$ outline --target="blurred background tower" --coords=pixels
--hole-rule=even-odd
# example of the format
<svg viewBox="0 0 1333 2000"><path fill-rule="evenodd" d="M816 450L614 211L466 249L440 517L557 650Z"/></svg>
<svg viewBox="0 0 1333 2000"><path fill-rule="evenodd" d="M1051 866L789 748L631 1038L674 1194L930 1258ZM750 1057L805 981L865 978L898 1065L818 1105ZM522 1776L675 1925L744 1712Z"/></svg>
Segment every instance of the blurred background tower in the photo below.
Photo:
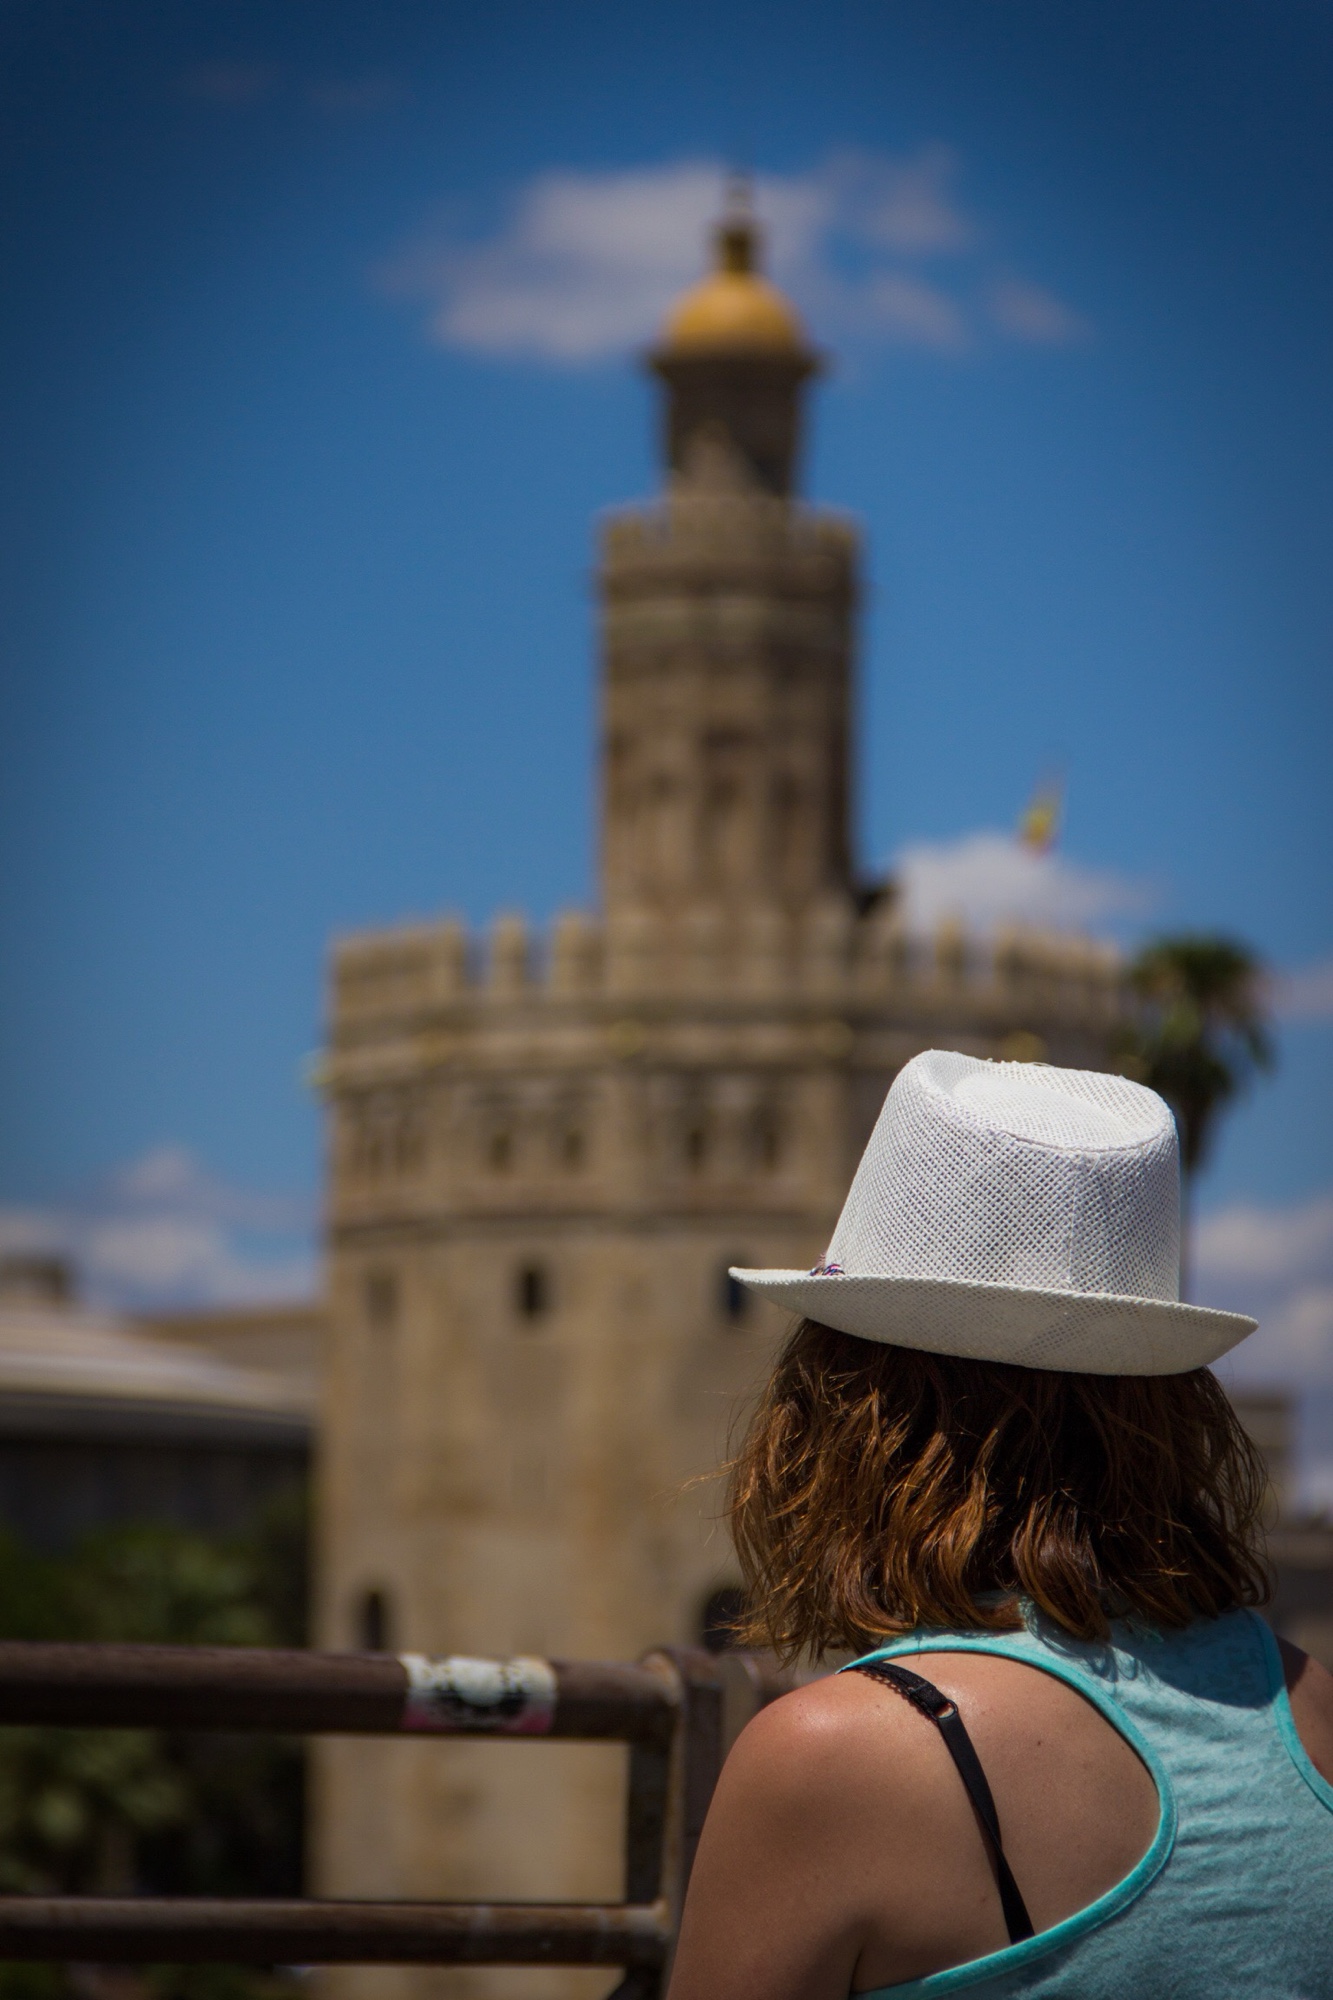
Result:
<svg viewBox="0 0 1333 2000"><path fill-rule="evenodd" d="M662 385L666 476L661 498L611 517L602 542L602 911L564 914L540 941L516 914L498 917L480 946L454 921L351 937L334 950L328 1056L330 1336L322 1438L319 1644L631 1658L655 1641L696 1642L715 1627L736 1573L708 1474L784 1329L728 1282L727 1264L810 1264L823 1253L854 1162L894 1073L927 1045L1105 1065L1122 998L1115 958L1086 940L1010 936L981 947L950 925L929 941L906 937L889 882L857 879L849 835L850 710L859 543L852 524L796 498L804 396L819 363L790 304L759 272L754 224L739 208L717 230L714 269L672 312L650 366ZM325 1893L617 1896L616 1751L573 1747L341 1744L320 1751L316 1813L317 1881ZM357 1992L570 1990L588 1976L387 1971L338 1975Z"/></svg>

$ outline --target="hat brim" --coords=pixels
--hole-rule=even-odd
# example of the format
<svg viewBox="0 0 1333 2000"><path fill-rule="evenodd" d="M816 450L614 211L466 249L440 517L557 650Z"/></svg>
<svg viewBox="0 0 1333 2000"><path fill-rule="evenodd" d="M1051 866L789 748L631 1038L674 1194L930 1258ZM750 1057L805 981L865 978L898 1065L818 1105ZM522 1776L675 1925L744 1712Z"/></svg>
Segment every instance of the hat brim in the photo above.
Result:
<svg viewBox="0 0 1333 2000"><path fill-rule="evenodd" d="M1254 1331L1258 1322L1246 1316L1185 1303L927 1277L812 1275L790 1270L736 1269L730 1274L762 1298L834 1328L878 1343L1032 1368L1111 1375L1149 1376L1188 1372L1218 1359Z"/></svg>

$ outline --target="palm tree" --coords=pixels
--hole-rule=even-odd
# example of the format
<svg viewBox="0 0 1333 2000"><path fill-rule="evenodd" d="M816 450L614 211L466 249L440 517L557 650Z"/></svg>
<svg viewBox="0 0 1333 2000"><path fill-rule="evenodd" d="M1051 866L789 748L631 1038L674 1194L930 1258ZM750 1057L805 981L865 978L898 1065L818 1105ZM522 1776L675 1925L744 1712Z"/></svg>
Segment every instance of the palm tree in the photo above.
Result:
<svg viewBox="0 0 1333 2000"><path fill-rule="evenodd" d="M1184 1297L1192 1192L1196 1175L1209 1154L1221 1110L1247 1087L1257 1073L1271 1068L1274 1058L1265 999L1265 973L1258 956L1237 941L1209 934L1181 934L1150 941L1130 964L1127 981L1140 1002L1139 1016L1126 1033L1122 1054L1126 1071L1159 1092L1172 1107L1179 1133L1183 1184L1181 1290Z"/></svg>

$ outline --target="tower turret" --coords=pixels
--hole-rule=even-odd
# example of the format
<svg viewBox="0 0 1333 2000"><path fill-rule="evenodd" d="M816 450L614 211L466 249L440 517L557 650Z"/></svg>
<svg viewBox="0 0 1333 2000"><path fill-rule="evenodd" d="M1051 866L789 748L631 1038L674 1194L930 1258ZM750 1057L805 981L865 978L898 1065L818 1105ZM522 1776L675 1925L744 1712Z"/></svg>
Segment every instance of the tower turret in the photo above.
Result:
<svg viewBox="0 0 1333 2000"><path fill-rule="evenodd" d="M819 366L793 306L757 269L757 229L747 214L733 212L715 232L715 269L675 305L648 363L666 387L665 490L660 502L612 516L603 543L604 739L602 837L604 902L611 922L626 916L662 924L767 912L786 921L849 893L848 708L857 547L850 523L800 506L791 493L799 445L802 388Z"/></svg>
<svg viewBox="0 0 1333 2000"><path fill-rule="evenodd" d="M671 473L689 478L702 445L705 452L730 451L739 477L765 491L785 496L793 490L799 453L801 389L820 366L789 300L757 270L760 246L758 229L746 210L735 208L714 232L715 269L675 305L649 363L665 386L665 456Z"/></svg>

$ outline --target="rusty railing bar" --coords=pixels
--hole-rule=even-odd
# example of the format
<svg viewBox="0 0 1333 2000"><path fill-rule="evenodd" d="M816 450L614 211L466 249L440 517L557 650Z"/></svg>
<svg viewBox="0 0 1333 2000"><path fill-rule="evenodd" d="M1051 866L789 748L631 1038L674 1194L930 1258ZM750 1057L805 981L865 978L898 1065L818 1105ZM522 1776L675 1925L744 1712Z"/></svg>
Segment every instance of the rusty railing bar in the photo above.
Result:
<svg viewBox="0 0 1333 2000"><path fill-rule="evenodd" d="M387 1963L616 1965L651 1970L663 1965L671 1939L670 1914L664 1901L645 1905L378 1902L169 1898L0 1897L0 1960L113 1963L198 1962L277 1964Z"/></svg>
<svg viewBox="0 0 1333 2000"><path fill-rule="evenodd" d="M0 1723L293 1733L394 1734L408 1730L408 1671L397 1655L228 1647L0 1642ZM573 1739L663 1743L671 1738L678 1706L676 1691L660 1673L627 1664L552 1661L556 1697L548 1717L525 1732ZM509 1734L502 1717L493 1724L476 1715L463 1728L438 1720L430 1726L439 1734Z"/></svg>
<svg viewBox="0 0 1333 2000"><path fill-rule="evenodd" d="M0 1723L322 1733L530 1736L623 1740L631 1744L627 1801L625 1902L610 1905L53 1897L0 1897L0 1960L125 1963L200 1962L275 1964L376 1963L620 1965L626 1973L611 2000L660 2000L694 1853L723 1753L723 1685L716 1658L695 1648L656 1648L639 1664L485 1660L255 1649L0 1642ZM747 1661L742 1676L755 1707L780 1690Z"/></svg>

